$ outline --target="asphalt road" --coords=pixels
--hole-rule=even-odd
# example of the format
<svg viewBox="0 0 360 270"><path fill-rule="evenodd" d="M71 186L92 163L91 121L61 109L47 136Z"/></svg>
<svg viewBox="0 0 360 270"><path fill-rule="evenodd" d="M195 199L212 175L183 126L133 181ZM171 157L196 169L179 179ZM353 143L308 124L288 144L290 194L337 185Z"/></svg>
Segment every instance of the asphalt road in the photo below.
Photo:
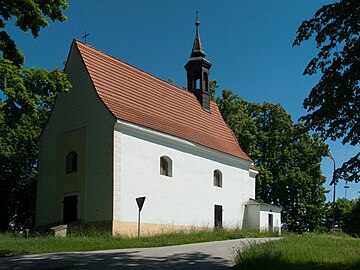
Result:
<svg viewBox="0 0 360 270"><path fill-rule="evenodd" d="M73 252L53 253L4 257L0 258L0 269L50 269L57 270L80 269L120 269L124 270L133 269L196 269L200 270L223 269L229 269L234 265L234 261L237 251L251 244L262 243L281 238L247 238L241 239L174 246L154 248L122 249L85 252Z"/></svg>

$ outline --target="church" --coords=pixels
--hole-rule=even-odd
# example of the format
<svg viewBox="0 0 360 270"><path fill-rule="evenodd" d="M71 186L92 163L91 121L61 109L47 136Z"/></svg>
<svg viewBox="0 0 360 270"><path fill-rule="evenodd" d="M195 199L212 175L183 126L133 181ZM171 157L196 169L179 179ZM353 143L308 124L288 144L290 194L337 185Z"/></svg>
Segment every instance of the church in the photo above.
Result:
<svg viewBox="0 0 360 270"><path fill-rule="evenodd" d="M224 121L215 102L210 99L208 87L211 63L205 56L199 33L199 22L197 18L195 40L185 69L187 78L187 89L182 89L77 40L72 42L65 69L72 86L69 93L58 95L48 121L39 140L39 173L37 189L36 222L37 227L53 224L72 224L101 225L114 234L136 234L139 210L136 198L146 197L141 212L141 228L144 233L154 233L167 230L220 227L231 228L246 228L246 207L255 203L248 204L249 199L255 199L255 178L258 173L251 159L243 152L231 130ZM269 220L272 226L280 227L280 211L268 210Z"/></svg>

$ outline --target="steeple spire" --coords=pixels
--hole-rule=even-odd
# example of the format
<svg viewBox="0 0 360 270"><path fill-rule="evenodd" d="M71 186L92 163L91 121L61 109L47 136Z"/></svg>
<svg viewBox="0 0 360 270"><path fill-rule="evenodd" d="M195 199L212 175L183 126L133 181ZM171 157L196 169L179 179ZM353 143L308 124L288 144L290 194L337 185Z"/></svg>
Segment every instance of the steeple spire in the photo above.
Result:
<svg viewBox="0 0 360 270"><path fill-rule="evenodd" d="M192 50L190 57L205 57L205 55L206 55L202 45L199 33L199 27L200 23L198 17L198 10L196 13L196 19L195 23L196 29L196 33L194 42Z"/></svg>

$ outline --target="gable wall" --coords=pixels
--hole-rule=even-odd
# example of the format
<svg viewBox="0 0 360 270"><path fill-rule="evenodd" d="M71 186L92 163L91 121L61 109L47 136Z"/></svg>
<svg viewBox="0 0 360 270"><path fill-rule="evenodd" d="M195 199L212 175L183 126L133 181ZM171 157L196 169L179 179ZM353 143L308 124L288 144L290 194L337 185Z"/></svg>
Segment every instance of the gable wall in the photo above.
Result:
<svg viewBox="0 0 360 270"><path fill-rule="evenodd" d="M62 221L63 207L62 201L64 195L78 195L78 218L84 222L112 220L112 165L113 127L116 120L110 113L97 96L77 50L73 45L68 61L66 72L73 87L69 93L60 95L57 99L50 118L39 142L40 151L39 162L39 174L37 195L36 226ZM78 155L78 173L65 174L65 162L66 154L70 151L76 151Z"/></svg>

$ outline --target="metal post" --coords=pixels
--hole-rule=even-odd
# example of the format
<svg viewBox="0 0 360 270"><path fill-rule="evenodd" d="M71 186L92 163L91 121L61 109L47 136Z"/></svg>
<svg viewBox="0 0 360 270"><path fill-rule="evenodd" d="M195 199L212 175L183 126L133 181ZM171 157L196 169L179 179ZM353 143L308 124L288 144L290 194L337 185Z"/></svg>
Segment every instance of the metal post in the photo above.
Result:
<svg viewBox="0 0 360 270"><path fill-rule="evenodd" d="M336 200L335 202L336 194L336 184L334 181L333 196L333 214L332 227L334 230L335 226L335 212Z"/></svg>
<svg viewBox="0 0 360 270"><path fill-rule="evenodd" d="M333 161L334 166L333 171L333 178L331 184L333 184L334 185L333 190L333 195L332 212L332 217L333 215L332 222L332 229L336 228L335 227L335 215L336 197L336 182L334 178L334 173L336 169L336 165L334 157L331 151L330 152L329 150L328 155Z"/></svg>
<svg viewBox="0 0 360 270"><path fill-rule="evenodd" d="M139 211L138 216L138 239L140 242L140 213L142 209L144 202L146 198L145 195L144 197L140 197L136 198L136 200L138 207Z"/></svg>
<svg viewBox="0 0 360 270"><path fill-rule="evenodd" d="M138 241L140 241L140 212L141 212L139 209L138 218Z"/></svg>
<svg viewBox="0 0 360 270"><path fill-rule="evenodd" d="M351 188L348 186L348 181L347 179L344 187L345 191L345 199L347 199L347 189Z"/></svg>

